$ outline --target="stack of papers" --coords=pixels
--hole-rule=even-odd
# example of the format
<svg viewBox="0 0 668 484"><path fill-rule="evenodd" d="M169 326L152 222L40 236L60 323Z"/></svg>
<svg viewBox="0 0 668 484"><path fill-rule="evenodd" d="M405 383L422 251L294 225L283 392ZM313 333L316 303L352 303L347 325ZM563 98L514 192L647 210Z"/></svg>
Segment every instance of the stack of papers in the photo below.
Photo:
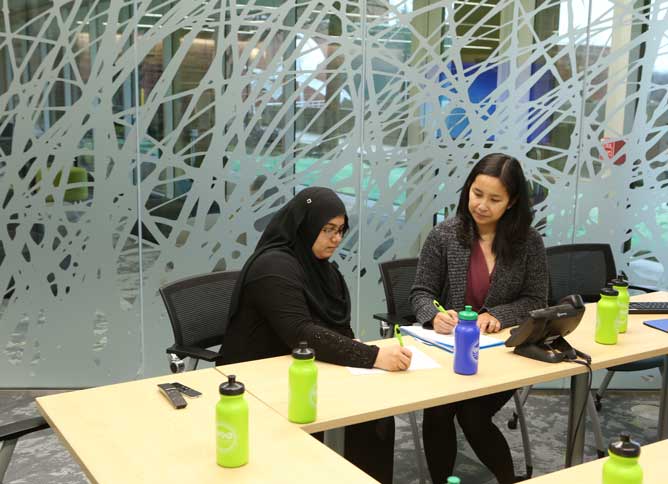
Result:
<svg viewBox="0 0 668 484"><path fill-rule="evenodd" d="M420 326L401 326L400 329L403 334L409 335L421 341L426 344L436 346L449 352L454 353L455 339L453 334L446 335L437 333L431 329L426 329ZM482 349L502 345L504 341L482 334L480 336L480 349Z"/></svg>

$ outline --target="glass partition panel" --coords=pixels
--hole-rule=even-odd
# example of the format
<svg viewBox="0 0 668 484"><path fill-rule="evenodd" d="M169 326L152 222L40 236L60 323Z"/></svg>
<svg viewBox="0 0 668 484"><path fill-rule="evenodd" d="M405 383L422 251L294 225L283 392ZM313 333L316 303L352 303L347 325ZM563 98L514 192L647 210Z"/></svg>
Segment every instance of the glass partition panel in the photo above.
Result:
<svg viewBox="0 0 668 484"><path fill-rule="evenodd" d="M602 0L591 3L590 37L586 89L586 110L583 117L582 156L583 163L578 182L580 195L576 225L575 242L609 242L612 246L618 271L624 272L634 284L652 287L667 287L668 241L668 171L665 154L668 144L666 93L668 48L665 20L668 10L667 2L613 1Z"/></svg>
<svg viewBox="0 0 668 484"><path fill-rule="evenodd" d="M0 310L0 366L3 386L87 386L134 378L141 370L142 338L139 314L139 255L136 237L136 187L133 181L136 153L135 67L133 1L80 1L57 6L47 0L17 1L5 2L0 43L2 74L0 78L0 182L3 230L0 236L1 298Z"/></svg>
<svg viewBox="0 0 668 484"><path fill-rule="evenodd" d="M144 312L147 345L145 359L147 374L164 372L167 368L163 350L173 342L162 301L157 291L161 285L186 276L217 270L239 270L250 254L273 213L305 186L322 185L335 189L347 205L352 227L336 257L352 293L356 296L357 240L360 120L358 87L361 58L360 8L354 3L263 0L234 2L145 2L138 48L140 63L140 148L142 160L141 202L143 226Z"/></svg>
<svg viewBox="0 0 668 484"><path fill-rule="evenodd" d="M418 255L422 241L433 224L454 214L465 178L475 162L488 153L503 152L520 159L529 183L535 212L534 224L545 237L548 246L571 239L577 187L575 175L579 161L579 135L587 50L587 22L580 22L582 10L589 9L586 1L559 2L475 1L460 2L423 0L399 1L367 2L366 85L363 162L368 174L363 184L367 201L362 227L362 266L369 274L362 277L363 294L359 320L369 322L369 334L375 334L371 313L384 310L377 266L379 262Z"/></svg>
<svg viewBox="0 0 668 484"><path fill-rule="evenodd" d="M158 288L165 283L198 273L241 268L273 213L306 185L325 185L337 191L348 207L352 227L336 256L353 298L353 328L366 341L378 335L372 314L386 309L377 266L380 261L416 256L430 227L454 213L463 183L473 163L489 152L505 152L522 160L536 211L534 223L549 245L585 241L610 241L619 267L636 283L667 287L668 196L666 159L667 0L354 0L243 0L233 1L138 0L58 2L47 0L8 0L0 11L0 199L3 231L0 235L0 345L0 368L7 386L78 386L98 384L167 372L164 350L173 340Z"/></svg>

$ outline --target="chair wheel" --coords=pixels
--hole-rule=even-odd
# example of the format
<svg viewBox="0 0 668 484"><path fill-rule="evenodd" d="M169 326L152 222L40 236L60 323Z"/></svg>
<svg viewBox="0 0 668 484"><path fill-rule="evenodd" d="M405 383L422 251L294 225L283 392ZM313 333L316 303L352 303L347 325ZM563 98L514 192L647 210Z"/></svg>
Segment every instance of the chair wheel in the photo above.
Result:
<svg viewBox="0 0 668 484"><path fill-rule="evenodd" d="M168 352L168 358L170 369L172 373L180 373L185 371L185 364L184 360L180 358L176 355Z"/></svg>
<svg viewBox="0 0 668 484"><path fill-rule="evenodd" d="M600 412L602 408L602 404L599 397L597 396L595 399L595 407L597 412Z"/></svg>
<svg viewBox="0 0 668 484"><path fill-rule="evenodd" d="M510 419L509 419L507 423L509 429L514 430L517 428L517 417L515 417Z"/></svg>

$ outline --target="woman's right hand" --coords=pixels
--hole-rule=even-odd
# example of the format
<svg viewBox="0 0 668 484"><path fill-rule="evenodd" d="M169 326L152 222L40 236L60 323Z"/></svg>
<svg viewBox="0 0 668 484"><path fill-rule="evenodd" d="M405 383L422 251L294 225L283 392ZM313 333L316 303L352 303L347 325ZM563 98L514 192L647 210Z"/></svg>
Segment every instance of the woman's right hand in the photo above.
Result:
<svg viewBox="0 0 668 484"><path fill-rule="evenodd" d="M434 326L434 331L441 334L448 334L452 333L457 325L457 321L459 321L459 317L457 315L457 310L449 309L445 312L438 312L431 321Z"/></svg>
<svg viewBox="0 0 668 484"><path fill-rule="evenodd" d="M445 312L438 312L432 321L433 327L436 333L445 334L451 334L457 324L458 320L458 316L456 311L450 309Z"/></svg>
<svg viewBox="0 0 668 484"><path fill-rule="evenodd" d="M406 370L410 365L412 354L410 349L397 345L387 346L380 347L374 364L374 367L389 371L397 371Z"/></svg>

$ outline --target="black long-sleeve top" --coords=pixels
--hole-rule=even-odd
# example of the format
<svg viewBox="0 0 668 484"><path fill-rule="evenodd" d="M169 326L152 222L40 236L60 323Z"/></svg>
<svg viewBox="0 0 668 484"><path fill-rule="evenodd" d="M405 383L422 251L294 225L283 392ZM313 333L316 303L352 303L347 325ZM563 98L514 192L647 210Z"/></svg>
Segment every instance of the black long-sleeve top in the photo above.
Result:
<svg viewBox="0 0 668 484"><path fill-rule="evenodd" d="M288 354L302 341L306 341L315 352L316 359L327 362L342 365L369 368L373 367L379 348L355 341L351 325L330 325L319 320L311 310L304 294L305 276L297 259L284 251L269 251L259 256L253 263L247 274L247 282L243 287L240 306L237 312L230 321L223 340L222 357L217 364L234 363Z"/></svg>

